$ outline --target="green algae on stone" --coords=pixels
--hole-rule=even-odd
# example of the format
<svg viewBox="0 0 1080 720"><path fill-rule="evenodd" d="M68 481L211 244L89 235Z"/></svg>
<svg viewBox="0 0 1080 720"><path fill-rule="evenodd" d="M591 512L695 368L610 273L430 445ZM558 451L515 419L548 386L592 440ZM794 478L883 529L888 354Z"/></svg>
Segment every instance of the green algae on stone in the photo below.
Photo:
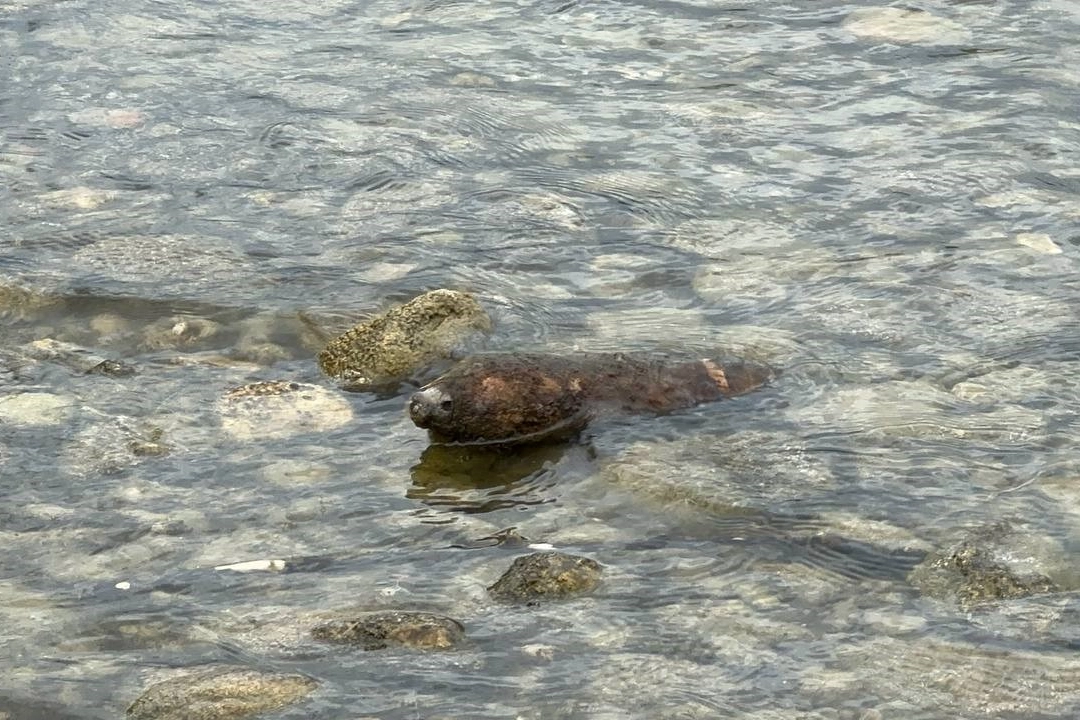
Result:
<svg viewBox="0 0 1080 720"><path fill-rule="evenodd" d="M441 288L421 295L406 303L359 324L329 342L318 355L319 366L326 375L340 380L346 389L361 390L400 382L438 361L452 357L457 349L472 335L489 332L492 326L490 317L471 294Z"/></svg>
<svg viewBox="0 0 1080 720"><path fill-rule="evenodd" d="M535 553L517 558L510 567L487 591L497 601L516 603L531 603L542 600L567 598L591 592L599 585L603 566L591 559L553 551Z"/></svg>
<svg viewBox="0 0 1080 720"><path fill-rule="evenodd" d="M152 685L128 707L126 715L131 720L230 720L249 717L265 711L281 708L295 702L315 689L317 681L303 675L261 671L242 667L214 666Z"/></svg>
<svg viewBox="0 0 1080 720"><path fill-rule="evenodd" d="M421 612L382 612L355 618L331 620L315 626L311 632L313 637L322 641L359 646L365 650L378 650L397 645L423 650L446 650L458 645L464 638L464 626L452 618Z"/></svg>
<svg viewBox="0 0 1080 720"><path fill-rule="evenodd" d="M1046 548L1039 538L1026 536L1013 529L1008 523L1000 522L976 531L946 550L932 554L909 574L909 581L929 596L944 599L955 599L965 606L1058 591L1058 585L1042 571L1048 562L1053 562L1054 550Z"/></svg>

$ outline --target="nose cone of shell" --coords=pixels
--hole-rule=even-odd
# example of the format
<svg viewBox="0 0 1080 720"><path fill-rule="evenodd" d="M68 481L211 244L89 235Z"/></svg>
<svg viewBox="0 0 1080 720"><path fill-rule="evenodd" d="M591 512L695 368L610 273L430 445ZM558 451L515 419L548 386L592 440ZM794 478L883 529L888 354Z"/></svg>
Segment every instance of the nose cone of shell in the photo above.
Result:
<svg viewBox="0 0 1080 720"><path fill-rule="evenodd" d="M446 414L446 401L449 399L443 391L434 387L429 387L413 394L408 405L409 414L415 425L421 428L430 428L444 418Z"/></svg>
<svg viewBox="0 0 1080 720"><path fill-rule="evenodd" d="M772 379L774 374L773 370L767 366L746 362L737 362L724 364L724 372L729 389L732 394L740 394L749 392L763 385Z"/></svg>

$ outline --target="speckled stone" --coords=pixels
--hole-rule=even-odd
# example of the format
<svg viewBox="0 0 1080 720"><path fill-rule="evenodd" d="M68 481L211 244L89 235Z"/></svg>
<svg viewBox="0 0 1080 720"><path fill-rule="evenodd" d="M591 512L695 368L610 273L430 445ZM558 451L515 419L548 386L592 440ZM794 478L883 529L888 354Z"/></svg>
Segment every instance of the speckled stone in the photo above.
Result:
<svg viewBox="0 0 1080 720"><path fill-rule="evenodd" d="M248 717L291 704L313 691L317 685L316 681L303 675L268 672L242 667L215 666L151 685L127 710L127 717L132 720L228 720Z"/></svg>
<svg viewBox="0 0 1080 720"><path fill-rule="evenodd" d="M230 390L219 403L222 428L233 439L244 441L285 438L310 432L323 432L341 427L353 419L353 411L349 402L337 392L314 385L287 381L268 381L249 384Z"/></svg>
<svg viewBox="0 0 1080 720"><path fill-rule="evenodd" d="M356 618L331 620L315 626L311 632L316 639L328 642L355 645L365 650L378 650L397 645L423 650L444 650L453 648L464 639L464 626L452 618L427 613L413 612L383 612Z"/></svg>
<svg viewBox="0 0 1080 720"><path fill-rule="evenodd" d="M909 580L929 596L944 599L954 599L966 606L1042 593L1055 592L1061 589L1050 576L1061 562L1064 551L1058 544L1048 538L1017 530L1007 523L999 522L987 527L977 528L953 546L932 554L910 573Z"/></svg>
<svg viewBox="0 0 1080 720"><path fill-rule="evenodd" d="M517 558L510 567L487 591L497 601L517 603L531 603L542 600L561 599L589 593L599 585L603 566L591 559L553 551L536 553Z"/></svg>
<svg viewBox="0 0 1080 720"><path fill-rule="evenodd" d="M318 356L319 366L326 375L338 379L350 390L364 390L397 383L407 379L439 360L452 357L461 344L475 334L488 332L491 328L491 319L473 296L467 293L443 289L426 293L352 328L328 343Z"/></svg>

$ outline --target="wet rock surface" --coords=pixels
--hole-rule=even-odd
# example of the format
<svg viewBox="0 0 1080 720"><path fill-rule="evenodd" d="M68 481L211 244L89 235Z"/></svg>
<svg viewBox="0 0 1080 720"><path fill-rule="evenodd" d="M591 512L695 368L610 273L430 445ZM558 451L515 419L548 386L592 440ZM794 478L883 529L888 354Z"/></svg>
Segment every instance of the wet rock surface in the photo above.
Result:
<svg viewBox="0 0 1080 720"><path fill-rule="evenodd" d="M603 566L591 559L554 551L537 553L517 558L510 567L488 590L491 597L501 602L518 603L534 603L539 601L564 599L589 593L599 586Z"/></svg>
<svg viewBox="0 0 1080 720"><path fill-rule="evenodd" d="M0 421L14 425L31 426L46 426L61 425L67 422L74 413L78 403L74 398L46 392L25 392L6 395L0 398Z"/></svg>
<svg viewBox="0 0 1080 720"><path fill-rule="evenodd" d="M355 646L365 650L378 650L393 646L402 646L420 650L447 650L459 645L465 638L464 626L452 618L428 613L414 612L382 612L354 618L330 620L315 626L310 632L316 640L332 643Z"/></svg>
<svg viewBox="0 0 1080 720"><path fill-rule="evenodd" d="M421 373L438 361L449 359L471 338L490 331L493 324L488 314L471 294L451 290L441 289L424 294L357 325L329 342L318 355L319 366L325 374L340 381L345 388L352 390L373 389L398 383Z"/></svg>
<svg viewBox="0 0 1080 720"><path fill-rule="evenodd" d="M218 666L205 669L154 684L128 707L126 715L130 720L229 720L249 717L292 704L312 692L317 686L316 681L304 675L269 672L239 667Z"/></svg>

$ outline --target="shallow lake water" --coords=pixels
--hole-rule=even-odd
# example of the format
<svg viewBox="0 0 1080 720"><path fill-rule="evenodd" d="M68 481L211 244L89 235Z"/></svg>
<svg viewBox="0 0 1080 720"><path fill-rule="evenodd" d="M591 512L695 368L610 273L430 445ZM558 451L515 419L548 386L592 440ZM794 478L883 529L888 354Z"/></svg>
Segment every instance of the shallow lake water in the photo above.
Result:
<svg viewBox="0 0 1080 720"><path fill-rule="evenodd" d="M0 1L0 619L0 718L116 718L151 682L215 662L309 676L319 687L269 718L715 718L835 720L1071 717L1080 713L1080 455L1074 446L1080 402L1080 119L1080 4L1063 0L926 0L895 6L846 2L336 1L111 3ZM440 286L473 292L496 320L486 350L678 350L749 357L776 367L779 377L757 393L667 416L599 422L577 444L464 457L432 446L404 413L405 395L344 394L315 365L320 336ZM327 613L392 609L427 610L459 619L468 641L455 651L352 650L315 643L307 630ZM497 604L485 590L531 544L591 557L605 567L602 585L586 597L532 607ZM1043 591L981 601L920 581L913 567L959 543L989 541L1005 563L1046 581ZM259 380L297 380L326 390L310 424L235 422L221 409L228 389ZM105 360L124 372L85 372Z"/></svg>

